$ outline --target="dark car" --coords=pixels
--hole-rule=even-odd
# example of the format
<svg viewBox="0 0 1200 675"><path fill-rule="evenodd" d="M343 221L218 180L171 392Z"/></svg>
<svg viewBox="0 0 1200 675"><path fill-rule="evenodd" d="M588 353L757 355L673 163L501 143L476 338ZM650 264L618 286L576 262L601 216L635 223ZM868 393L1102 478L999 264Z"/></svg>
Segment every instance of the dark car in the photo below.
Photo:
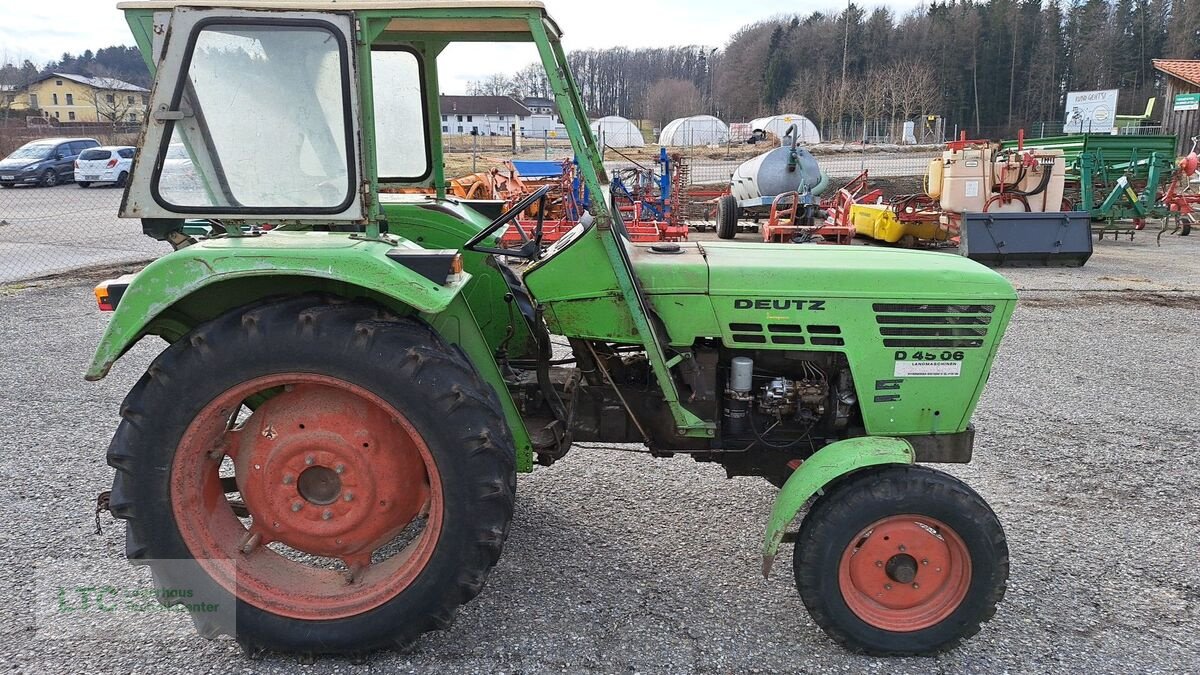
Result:
<svg viewBox="0 0 1200 675"><path fill-rule="evenodd" d="M82 151L101 145L97 140L89 138L49 138L32 141L22 146L0 162L0 187L8 188L18 185L39 185L48 187L73 180L74 162Z"/></svg>

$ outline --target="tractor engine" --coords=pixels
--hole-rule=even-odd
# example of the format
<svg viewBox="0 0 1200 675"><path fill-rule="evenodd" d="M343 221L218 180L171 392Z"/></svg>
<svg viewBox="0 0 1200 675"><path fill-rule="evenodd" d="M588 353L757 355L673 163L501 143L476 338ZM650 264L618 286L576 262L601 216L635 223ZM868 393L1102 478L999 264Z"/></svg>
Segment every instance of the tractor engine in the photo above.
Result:
<svg viewBox="0 0 1200 675"><path fill-rule="evenodd" d="M857 401L848 367L840 354L806 353L803 358L783 356L778 352L752 352L730 358L721 414L721 436L723 441L735 443L745 441L749 444L768 448L799 447L799 442L840 437L857 409Z"/></svg>

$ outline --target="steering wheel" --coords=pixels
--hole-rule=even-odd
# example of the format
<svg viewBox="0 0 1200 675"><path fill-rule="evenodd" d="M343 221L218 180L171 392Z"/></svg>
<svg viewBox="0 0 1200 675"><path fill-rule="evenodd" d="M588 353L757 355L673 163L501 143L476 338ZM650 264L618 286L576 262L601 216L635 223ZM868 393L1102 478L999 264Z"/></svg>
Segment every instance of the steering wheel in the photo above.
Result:
<svg viewBox="0 0 1200 675"><path fill-rule="evenodd" d="M548 185L537 190L517 203L464 244L464 249L469 251L527 259L535 259L540 256L546 203L546 198L552 187ZM483 240L491 236L510 221L515 223L523 245L515 249L491 248L480 245ZM532 240L526 233L517 218L535 203L539 204L536 228Z"/></svg>

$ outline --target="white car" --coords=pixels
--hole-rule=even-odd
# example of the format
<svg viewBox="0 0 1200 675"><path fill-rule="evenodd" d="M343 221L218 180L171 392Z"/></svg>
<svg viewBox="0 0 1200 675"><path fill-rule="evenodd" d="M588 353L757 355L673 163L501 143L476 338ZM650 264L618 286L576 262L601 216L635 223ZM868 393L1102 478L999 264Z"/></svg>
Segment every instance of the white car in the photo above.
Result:
<svg viewBox="0 0 1200 675"><path fill-rule="evenodd" d="M86 188L96 183L112 183L119 187L123 187L131 171L135 150L132 146L100 146L83 151L74 162L74 181L80 188Z"/></svg>

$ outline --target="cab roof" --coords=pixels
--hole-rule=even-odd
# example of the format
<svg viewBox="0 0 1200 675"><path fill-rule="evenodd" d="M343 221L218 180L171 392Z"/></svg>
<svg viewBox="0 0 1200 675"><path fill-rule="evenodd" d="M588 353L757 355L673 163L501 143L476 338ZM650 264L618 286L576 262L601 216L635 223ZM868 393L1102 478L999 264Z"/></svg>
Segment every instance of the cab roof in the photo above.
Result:
<svg viewBox="0 0 1200 675"><path fill-rule="evenodd" d="M561 31L556 23L546 12L544 3L539 0L129 0L118 2L117 8L123 10L173 10L178 7L210 9L251 10L330 11L351 11L402 12L410 10L481 10L494 9L517 10L532 10L541 14L546 25L553 37L561 37ZM498 21L485 19L467 30L477 32L485 29L488 21ZM510 24L505 30L510 32L520 28Z"/></svg>
<svg viewBox="0 0 1200 675"><path fill-rule="evenodd" d="M187 7L242 9L321 10L345 11L370 10L443 9L474 8L538 9L545 13L544 3L537 0L312 0L308 1L298 0L131 0L117 3L118 9L173 9L180 6Z"/></svg>

